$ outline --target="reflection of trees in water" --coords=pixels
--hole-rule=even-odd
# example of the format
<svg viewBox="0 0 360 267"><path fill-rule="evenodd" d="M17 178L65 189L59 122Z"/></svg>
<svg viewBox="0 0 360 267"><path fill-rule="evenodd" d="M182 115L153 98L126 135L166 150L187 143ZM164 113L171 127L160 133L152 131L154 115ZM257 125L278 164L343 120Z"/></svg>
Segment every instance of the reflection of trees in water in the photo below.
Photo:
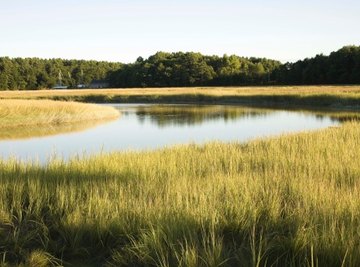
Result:
<svg viewBox="0 0 360 267"><path fill-rule="evenodd" d="M341 123L349 121L360 121L360 112L356 112L332 111L303 111L304 113L308 113L314 115L317 119L321 119L322 120L328 118L332 121L335 122L339 122Z"/></svg>
<svg viewBox="0 0 360 267"><path fill-rule="evenodd" d="M31 127L27 126L10 127L2 128L0 132L0 140L10 140L23 139L37 137L41 137L67 133L78 132L86 130L107 122L115 120L113 119L107 119L105 120L89 121L73 123L66 123L55 125L36 125Z"/></svg>
<svg viewBox="0 0 360 267"><path fill-rule="evenodd" d="M191 125L200 124L206 121L224 120L225 122L235 120L241 117L244 118L250 118L264 116L273 111L265 109L260 109L244 107L222 106L210 106L176 105L162 105L160 106L149 106L136 108L136 113L138 120L142 123L148 119L159 126L162 127L173 125Z"/></svg>
<svg viewBox="0 0 360 267"><path fill-rule="evenodd" d="M142 123L149 120L159 126L164 127L172 125L191 125L200 124L206 121L222 120L226 122L242 118L248 118L263 117L268 115L272 112L283 110L284 109L251 108L253 107L212 105L207 106L201 105L198 106L194 105L156 105L154 106L141 106L136 108L136 113L138 120ZM334 122L360 121L360 112L320 110L307 110L300 109L296 110L293 110L304 114L314 116L318 119L322 120L327 118Z"/></svg>

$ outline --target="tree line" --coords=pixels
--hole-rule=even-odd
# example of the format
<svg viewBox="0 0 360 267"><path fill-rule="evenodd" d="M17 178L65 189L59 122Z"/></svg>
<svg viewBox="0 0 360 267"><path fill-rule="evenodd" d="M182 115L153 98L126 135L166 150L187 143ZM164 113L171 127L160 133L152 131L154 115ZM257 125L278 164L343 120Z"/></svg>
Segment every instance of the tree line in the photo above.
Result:
<svg viewBox="0 0 360 267"><path fill-rule="evenodd" d="M278 61L262 58L246 58L233 55L229 56L225 55L221 57L217 56L205 56L199 53L190 52L186 53L180 52L172 53L159 52L145 60L139 56L135 63L126 65L109 75L109 79L112 86L117 87L153 87L215 85L225 85L258 84L266 84L272 81L271 73L282 64Z"/></svg>
<svg viewBox="0 0 360 267"><path fill-rule="evenodd" d="M282 65L273 72L274 79L280 84L299 84L303 85L316 84L360 84L360 46L346 46L332 53L328 56L322 55L323 54L317 55L313 58L301 60L294 63L287 63Z"/></svg>
<svg viewBox="0 0 360 267"><path fill-rule="evenodd" d="M106 80L111 87L164 87L187 86L219 86L293 84L360 84L360 46L346 46L335 52L332 52L329 56L319 55L292 63L282 64L278 61L264 58L240 57L235 55L213 56L206 56L199 53L189 52L185 53L181 52L171 53L159 52L146 59L139 57L134 63L128 64L79 60L46 59L32 58L12 58L4 57L0 58L0 89L6 90L51 88L57 83L58 75L61 71L63 84L73 88L80 84L88 84L93 80Z"/></svg>
<svg viewBox="0 0 360 267"><path fill-rule="evenodd" d="M50 88L58 84L59 73L61 73L62 83L70 88L74 88L79 84L88 84L93 80L106 79L110 72L119 69L123 65L119 63L101 62L97 61L75 60L51 59L27 58L18 58L0 57L0 89L5 90L39 89Z"/></svg>

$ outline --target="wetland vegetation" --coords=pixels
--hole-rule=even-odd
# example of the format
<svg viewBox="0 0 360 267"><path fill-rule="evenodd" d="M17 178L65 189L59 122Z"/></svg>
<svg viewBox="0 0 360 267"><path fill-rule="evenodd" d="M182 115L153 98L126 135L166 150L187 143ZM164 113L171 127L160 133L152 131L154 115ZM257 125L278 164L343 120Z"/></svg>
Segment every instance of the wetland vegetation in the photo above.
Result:
<svg viewBox="0 0 360 267"><path fill-rule="evenodd" d="M32 100L10 99L5 100L0 100L0 129L19 127L25 127L39 125L60 125L60 124L99 120L104 119L115 118L120 115L116 110L110 107L101 106L81 103L66 102L46 100Z"/></svg>
<svg viewBox="0 0 360 267"><path fill-rule="evenodd" d="M165 1L35 1L3 1L0 12L1 34L0 50L2 55L0 59L0 267L248 267L359 267L360 262L360 44L344 46L331 52L339 42L359 42L360 4L356 1L308 1L207 1L174 1L168 5ZM207 55L190 51L174 51L174 49L191 49L216 53ZM79 58L121 60L127 63L85 60ZM242 51L246 55L253 53L257 57L222 54ZM292 60L302 58L295 62L281 62L275 59ZM303 58L314 52L313 58Z"/></svg>
<svg viewBox="0 0 360 267"><path fill-rule="evenodd" d="M33 266L62 264L66 265L155 266L358 266L360 262L359 239L359 209L360 185L359 180L360 128L358 123L348 122L339 127L314 132L288 135L245 143L211 143L204 145L186 145L146 152L129 152L104 154L80 160L75 158L69 162L54 161L44 166L3 160L0 164L0 243L3 265L23 263Z"/></svg>
<svg viewBox="0 0 360 267"><path fill-rule="evenodd" d="M286 110L282 109L258 108L235 105L200 105L177 104L106 104L118 110L121 116L106 123L102 120L91 125L92 121L85 123L67 124L62 124L56 127L50 126L48 132L46 125L31 127L13 127L4 131L0 135L0 158L14 158L25 161L39 161L44 164L51 158L60 156L64 161L75 156L81 157L104 152L122 151L129 149L153 149L176 144L184 144L193 143L200 144L211 141L219 141L228 142L233 141L244 142L255 138L271 136L302 131L319 129L339 125L343 114L346 119L356 118L357 112L335 113L339 116L334 118L333 113L321 111Z"/></svg>
<svg viewBox="0 0 360 267"><path fill-rule="evenodd" d="M317 107L314 103L320 99L318 107L334 107L342 111L329 114L335 119L343 118L344 123L339 127L250 141L245 143L232 142L228 143L213 142L202 145L182 145L148 151L136 151L104 153L83 158L73 158L68 161L56 159L42 165L32 162L22 162L12 159L0 160L0 257L2 266L249 266L356 266L360 264L359 237L360 157L360 125L356 120L360 88L356 86L345 87L217 88L154 89L82 91L54 92L47 91L27 92L0 92L2 108L14 102L19 107L13 110L32 121L29 112L38 112L30 107L35 103L51 103L44 108L54 108L55 101L35 99L41 98L89 101L104 99L111 102L118 98L129 102L141 99L152 101L207 101L225 104L229 100L239 103L245 99L266 106L276 103L296 107L303 103L308 107ZM216 118L218 110L204 106L200 112L192 109L183 112L197 122L207 117ZM245 115L226 107L222 112L231 118ZM161 115L165 109L160 107L155 111ZM63 103L78 107L81 103ZM168 123L166 119L159 122L162 126ZM316 111L319 117L325 116L323 112ZM269 112L263 108L259 115ZM59 122L50 116L48 121Z"/></svg>
<svg viewBox="0 0 360 267"><path fill-rule="evenodd" d="M73 101L97 103L175 103L210 104L241 104L257 106L280 107L330 108L343 110L344 109L359 109L360 105L360 86L301 86L247 87L212 87L182 88L120 89L78 90L64 90L60 91L56 90L26 91L0 91L0 99L47 99L67 101Z"/></svg>
<svg viewBox="0 0 360 267"><path fill-rule="evenodd" d="M45 124L27 126L9 127L1 128L0 135L0 142L8 140L9 141L30 139L50 136L70 133L81 132L92 128L115 120L112 118L108 119L103 119L92 121L89 120L87 121L72 123L50 124L51 125Z"/></svg>

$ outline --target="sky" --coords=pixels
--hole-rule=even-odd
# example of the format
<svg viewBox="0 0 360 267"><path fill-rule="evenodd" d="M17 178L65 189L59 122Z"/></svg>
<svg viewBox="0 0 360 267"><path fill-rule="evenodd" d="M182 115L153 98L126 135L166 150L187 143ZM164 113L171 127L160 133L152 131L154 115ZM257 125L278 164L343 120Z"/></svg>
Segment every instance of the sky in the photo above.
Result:
<svg viewBox="0 0 360 267"><path fill-rule="evenodd" d="M322 53L326 55L346 45L360 45L360 0L286 0L247 0L183 0L179 1L165 0L33 0L0 0L0 56L78 59L89 59L128 63L133 62L140 56L146 58L158 51L173 52L181 51L186 52L191 51L209 55L235 54L241 56L265 57L286 62L292 62Z"/></svg>

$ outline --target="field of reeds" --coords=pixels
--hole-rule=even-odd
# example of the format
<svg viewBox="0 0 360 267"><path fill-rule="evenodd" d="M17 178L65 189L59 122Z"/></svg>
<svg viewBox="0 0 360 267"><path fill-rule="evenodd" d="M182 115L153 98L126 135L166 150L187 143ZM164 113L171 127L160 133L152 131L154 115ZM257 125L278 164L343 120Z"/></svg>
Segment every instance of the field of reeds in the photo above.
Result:
<svg viewBox="0 0 360 267"><path fill-rule="evenodd" d="M0 162L0 265L47 266L207 266L360 266L360 123L346 122L340 127L305 133L286 135L274 138L243 143L211 143L204 145L184 145L150 151L103 154L85 159L74 159L67 163L57 160L41 166L13 161Z"/></svg>
<svg viewBox="0 0 360 267"><path fill-rule="evenodd" d="M50 99L72 101L102 103L193 103L239 104L271 106L290 106L317 107L359 109L360 105L360 86L267 86L265 87L208 87L186 88L152 88L114 89L100 89L62 90L19 91L0 91L0 99L13 98L38 99Z"/></svg>
<svg viewBox="0 0 360 267"><path fill-rule="evenodd" d="M119 113L114 108L110 107L95 105L80 103L57 101L45 100L33 100L11 99L2 99L0 102L0 128L12 128L21 126L48 125L57 125L67 123L81 122L113 118L119 117Z"/></svg>

